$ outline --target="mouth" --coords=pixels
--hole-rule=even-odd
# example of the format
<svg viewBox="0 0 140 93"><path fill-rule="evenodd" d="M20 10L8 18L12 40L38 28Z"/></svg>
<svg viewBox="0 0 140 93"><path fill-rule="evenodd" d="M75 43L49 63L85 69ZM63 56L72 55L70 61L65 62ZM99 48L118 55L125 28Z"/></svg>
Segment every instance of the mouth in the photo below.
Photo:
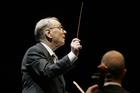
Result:
<svg viewBox="0 0 140 93"><path fill-rule="evenodd" d="M61 36L64 38L62 39L65 39L65 35Z"/></svg>

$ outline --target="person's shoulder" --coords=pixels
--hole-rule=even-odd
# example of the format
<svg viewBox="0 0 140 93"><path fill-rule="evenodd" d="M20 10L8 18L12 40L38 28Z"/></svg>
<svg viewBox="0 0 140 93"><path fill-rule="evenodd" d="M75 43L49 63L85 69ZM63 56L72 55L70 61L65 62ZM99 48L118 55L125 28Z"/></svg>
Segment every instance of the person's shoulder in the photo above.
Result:
<svg viewBox="0 0 140 93"><path fill-rule="evenodd" d="M40 50L41 43L37 43L31 46L27 49L27 52L31 51Z"/></svg>
<svg viewBox="0 0 140 93"><path fill-rule="evenodd" d="M130 92L124 89L124 93L130 93Z"/></svg>
<svg viewBox="0 0 140 93"><path fill-rule="evenodd" d="M129 91L122 87L121 87L123 92L121 93L131 93Z"/></svg>
<svg viewBox="0 0 140 93"><path fill-rule="evenodd" d="M109 86L105 86L103 89L104 92L102 93L131 93L122 87L115 85L107 85Z"/></svg>

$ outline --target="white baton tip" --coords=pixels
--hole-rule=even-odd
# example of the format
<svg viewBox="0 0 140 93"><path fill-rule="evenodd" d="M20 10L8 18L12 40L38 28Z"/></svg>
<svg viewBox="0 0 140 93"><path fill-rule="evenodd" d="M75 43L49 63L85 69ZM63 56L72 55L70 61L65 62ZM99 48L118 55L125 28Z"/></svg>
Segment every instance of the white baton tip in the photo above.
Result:
<svg viewBox="0 0 140 93"><path fill-rule="evenodd" d="M81 93L85 93L79 85L74 81L73 82L76 86L81 92Z"/></svg>

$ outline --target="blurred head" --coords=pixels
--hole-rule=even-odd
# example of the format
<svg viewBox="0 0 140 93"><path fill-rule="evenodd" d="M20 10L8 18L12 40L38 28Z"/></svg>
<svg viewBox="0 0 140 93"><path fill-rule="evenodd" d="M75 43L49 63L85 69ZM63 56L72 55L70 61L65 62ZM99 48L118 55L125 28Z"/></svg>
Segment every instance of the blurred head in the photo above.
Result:
<svg viewBox="0 0 140 93"><path fill-rule="evenodd" d="M103 64L107 66L107 68L109 75L108 73L109 77L107 78L111 78L117 80L121 80L124 76L126 71L125 66L125 61L124 57L120 52L113 50L106 52L103 56L101 62L101 64Z"/></svg>
<svg viewBox="0 0 140 93"><path fill-rule="evenodd" d="M65 36L66 32L63 28L63 27L59 21L56 17L50 17L42 19L41 20L37 22L35 29L35 33L34 31L36 41L41 42L39 41L44 41L48 42L52 44L56 47L60 47L60 46L64 45L65 41Z"/></svg>

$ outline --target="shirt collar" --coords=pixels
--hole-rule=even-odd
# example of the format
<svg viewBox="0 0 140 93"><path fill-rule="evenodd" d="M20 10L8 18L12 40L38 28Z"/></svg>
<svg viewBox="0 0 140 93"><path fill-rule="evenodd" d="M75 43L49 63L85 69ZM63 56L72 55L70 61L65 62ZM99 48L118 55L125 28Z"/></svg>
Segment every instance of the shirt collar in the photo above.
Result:
<svg viewBox="0 0 140 93"><path fill-rule="evenodd" d="M45 43L41 42L41 43L48 51L51 56L54 55L55 55L55 54L51 48L47 45Z"/></svg>
<svg viewBox="0 0 140 93"><path fill-rule="evenodd" d="M112 85L116 85L121 87L123 86L119 83L115 82L106 82L105 81L104 86Z"/></svg>

